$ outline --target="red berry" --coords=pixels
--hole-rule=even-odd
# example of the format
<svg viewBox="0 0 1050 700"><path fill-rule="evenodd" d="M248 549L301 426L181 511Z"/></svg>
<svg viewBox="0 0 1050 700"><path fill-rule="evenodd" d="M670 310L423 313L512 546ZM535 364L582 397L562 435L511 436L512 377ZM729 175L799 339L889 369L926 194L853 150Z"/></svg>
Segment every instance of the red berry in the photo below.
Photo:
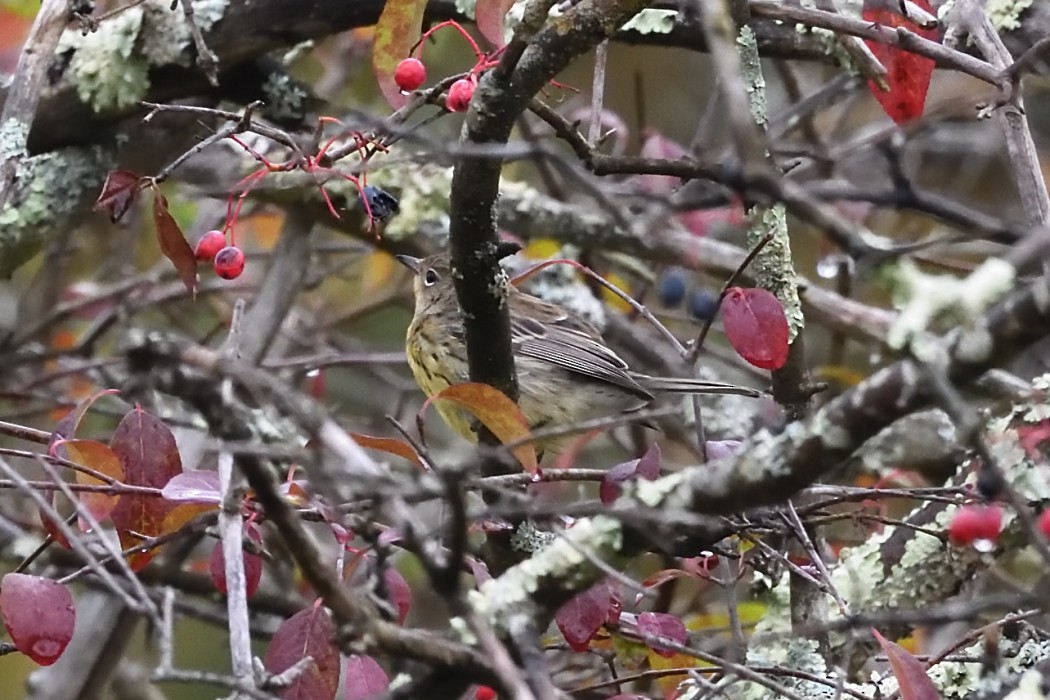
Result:
<svg viewBox="0 0 1050 700"><path fill-rule="evenodd" d="M497 696L496 690L488 686L478 686L475 693L475 700L494 700Z"/></svg>
<svg viewBox="0 0 1050 700"><path fill-rule="evenodd" d="M195 256L198 261L209 261L213 260L217 253L226 246L225 234L221 231L217 230L211 230L202 236L198 241L195 248Z"/></svg>
<svg viewBox="0 0 1050 700"><path fill-rule="evenodd" d="M446 106L449 111L456 112L465 112L468 108L475 89L475 84L472 80L466 79L459 79L449 87L446 102Z"/></svg>
<svg viewBox="0 0 1050 700"><path fill-rule="evenodd" d="M426 80L426 72L424 64L418 59L414 58L406 58L400 62L396 68L394 76L395 82L402 91L409 92L416 90L424 84Z"/></svg>
<svg viewBox="0 0 1050 700"><path fill-rule="evenodd" d="M982 517L978 508L973 506L967 506L958 510L949 525L948 530L949 541L958 546L968 546L978 538L978 533L981 529L981 523Z"/></svg>
<svg viewBox="0 0 1050 700"><path fill-rule="evenodd" d="M1050 509L1043 512L1039 517L1038 524L1039 529L1044 536L1050 539Z"/></svg>
<svg viewBox="0 0 1050 700"><path fill-rule="evenodd" d="M225 279L235 279L241 275L245 267L245 256L242 250L235 246L229 246L222 249L214 256L213 267L217 275Z"/></svg>
<svg viewBox="0 0 1050 700"><path fill-rule="evenodd" d="M957 546L967 546L979 540L994 542L998 539L1001 530L1002 510L997 504L989 506L967 506L959 509L949 525L948 532L950 541Z"/></svg>
<svg viewBox="0 0 1050 700"><path fill-rule="evenodd" d="M1002 529L1002 519L1003 513L1001 507L995 503L986 507L984 510L982 522L982 530L979 535L979 539L986 540L993 542L997 541Z"/></svg>

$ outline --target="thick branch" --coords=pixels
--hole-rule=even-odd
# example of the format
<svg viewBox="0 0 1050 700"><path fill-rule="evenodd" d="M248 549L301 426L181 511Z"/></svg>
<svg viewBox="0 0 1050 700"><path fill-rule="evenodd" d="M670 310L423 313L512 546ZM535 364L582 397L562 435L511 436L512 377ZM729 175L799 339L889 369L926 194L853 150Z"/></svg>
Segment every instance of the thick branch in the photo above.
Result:
<svg viewBox="0 0 1050 700"><path fill-rule="evenodd" d="M454 172L451 195L451 248L457 295L464 313L467 350L472 380L488 383L512 397L518 395L510 340L509 315L505 304L506 278L499 265L495 205L499 190L501 162L493 158L468 156L460 159ZM516 119L524 112L530 99L575 58L608 37L648 3L641 0L588 0L576 6L562 18L551 22L524 48L518 39L505 50L503 64L483 77L477 89L462 135L463 142L478 144L505 144ZM521 59L515 67L513 58L519 55Z"/></svg>

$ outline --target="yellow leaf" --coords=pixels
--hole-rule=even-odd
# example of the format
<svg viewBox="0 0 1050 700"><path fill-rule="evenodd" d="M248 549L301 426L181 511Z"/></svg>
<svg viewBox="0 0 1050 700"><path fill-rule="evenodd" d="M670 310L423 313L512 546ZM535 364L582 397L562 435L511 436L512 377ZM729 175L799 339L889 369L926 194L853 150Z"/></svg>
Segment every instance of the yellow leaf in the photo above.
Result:
<svg viewBox="0 0 1050 700"><path fill-rule="evenodd" d="M409 51L421 34L421 27L427 0L386 0L375 29L372 59L373 70L378 82L382 93L392 107L396 109L407 103L407 96L401 92L394 80L394 73L399 62L409 56Z"/></svg>
<svg viewBox="0 0 1050 700"><path fill-rule="evenodd" d="M622 313L627 313L631 311L631 306L623 299L604 286L601 291L602 298L605 303L614 309ZM606 280L621 290L628 293L630 288L628 281L616 274L612 273L605 276Z"/></svg>
<svg viewBox="0 0 1050 700"><path fill-rule="evenodd" d="M699 662L696 658L677 652L673 656L665 657L649 649L648 656L650 668L656 670L689 669L698 666ZM659 677L657 683L666 698L671 698L676 690L679 683L688 678L688 674L684 672L679 674L672 674Z"/></svg>
<svg viewBox="0 0 1050 700"><path fill-rule="evenodd" d="M557 240L545 238L532 239L521 252L526 258L539 260L551 258L556 256L560 253L561 245Z"/></svg>
<svg viewBox="0 0 1050 700"><path fill-rule="evenodd" d="M384 286L391 278L395 269L402 269L391 255L383 251L374 251L366 256L363 261L364 265L361 281L362 293L369 294Z"/></svg>
<svg viewBox="0 0 1050 700"><path fill-rule="evenodd" d="M867 376L855 370L839 365L826 365L815 368L814 375L817 379L836 383L844 387L850 387L858 384Z"/></svg>
<svg viewBox="0 0 1050 700"><path fill-rule="evenodd" d="M700 631L712 629L728 629L729 625L728 613L723 612L696 614L687 616L683 621L687 629L694 631ZM755 601L745 601L737 605L737 611L741 624L746 627L754 625L764 617L768 609L765 604Z"/></svg>
<svg viewBox="0 0 1050 700"><path fill-rule="evenodd" d="M271 250L275 245L284 222L284 215L278 210L265 210L246 219L239 220L239 228L245 233L250 233L259 247L266 250Z"/></svg>
<svg viewBox="0 0 1050 700"><path fill-rule="evenodd" d="M472 415L502 443L506 444L530 438L531 434L524 416L517 405L500 391L486 384L469 382L450 386L428 399L423 409L432 401L439 400L452 402ZM538 469L538 462L534 446L529 443L513 448L512 453L530 473L536 473Z"/></svg>

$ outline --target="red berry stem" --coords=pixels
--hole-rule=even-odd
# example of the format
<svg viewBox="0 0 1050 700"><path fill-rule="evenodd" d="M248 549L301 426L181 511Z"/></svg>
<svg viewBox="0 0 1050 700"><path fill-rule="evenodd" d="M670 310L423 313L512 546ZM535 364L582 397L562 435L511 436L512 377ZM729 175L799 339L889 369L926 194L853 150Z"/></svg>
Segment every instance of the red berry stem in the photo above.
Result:
<svg viewBox="0 0 1050 700"><path fill-rule="evenodd" d="M480 49L478 45L468 32L455 20L445 20L427 30L413 46L410 50L410 56L419 49L419 58L422 54L421 46L424 42L431 37L432 34L440 29L451 26L457 30L470 45L479 61L483 60L485 55Z"/></svg>

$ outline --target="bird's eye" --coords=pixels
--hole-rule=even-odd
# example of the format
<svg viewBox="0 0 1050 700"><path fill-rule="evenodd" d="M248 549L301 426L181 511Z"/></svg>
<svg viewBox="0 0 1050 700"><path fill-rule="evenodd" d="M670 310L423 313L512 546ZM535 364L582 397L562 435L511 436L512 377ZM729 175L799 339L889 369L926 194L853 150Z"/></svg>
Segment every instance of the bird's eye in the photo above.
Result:
<svg viewBox="0 0 1050 700"><path fill-rule="evenodd" d="M424 277L424 282L426 286L430 286L437 282L439 278L438 273L433 268L426 270Z"/></svg>

